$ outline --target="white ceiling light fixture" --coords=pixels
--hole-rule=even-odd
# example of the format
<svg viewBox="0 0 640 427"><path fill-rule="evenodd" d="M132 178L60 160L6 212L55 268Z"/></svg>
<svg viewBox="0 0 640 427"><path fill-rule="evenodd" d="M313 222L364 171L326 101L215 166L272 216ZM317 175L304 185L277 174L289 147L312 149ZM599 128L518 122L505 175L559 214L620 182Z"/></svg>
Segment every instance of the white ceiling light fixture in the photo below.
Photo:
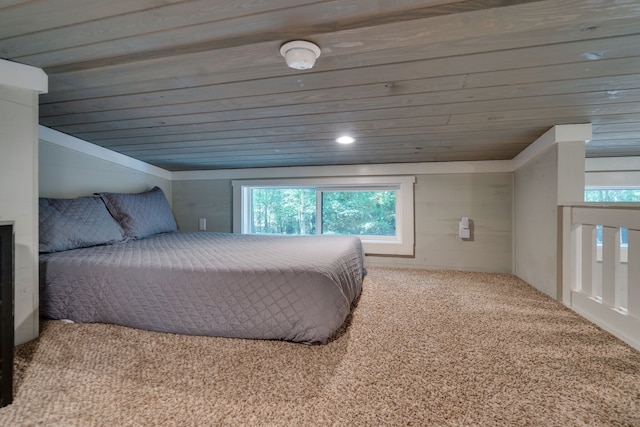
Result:
<svg viewBox="0 0 640 427"><path fill-rule="evenodd" d="M290 68L298 70L304 70L312 68L316 60L320 55L321 51L319 47L313 43L306 41L301 41L297 40L288 42L281 46L280 51L281 55L284 57L287 64Z"/></svg>
<svg viewBox="0 0 640 427"><path fill-rule="evenodd" d="M335 141L341 144L350 144L356 141L355 140L353 137L347 136L342 136L338 138Z"/></svg>

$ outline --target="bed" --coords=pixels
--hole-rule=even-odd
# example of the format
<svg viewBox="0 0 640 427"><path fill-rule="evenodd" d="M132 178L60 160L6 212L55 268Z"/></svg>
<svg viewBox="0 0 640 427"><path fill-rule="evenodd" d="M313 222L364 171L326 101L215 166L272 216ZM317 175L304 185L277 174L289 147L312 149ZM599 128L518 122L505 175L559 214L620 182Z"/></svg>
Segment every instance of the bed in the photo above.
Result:
<svg viewBox="0 0 640 427"><path fill-rule="evenodd" d="M265 236L202 232L180 232L166 214L171 211L161 190L154 189L134 196L158 199L164 213L159 219L148 216L158 214L158 205L142 215L142 224L132 220L139 212L122 219L122 193L102 193L97 197L40 200L40 303L42 316L53 319L66 319L76 322L110 323L160 332L242 338L284 340L303 343L325 343L340 329L361 292L363 272L363 255L360 239L352 236ZM141 204L137 200L124 206ZM77 208L83 204L91 207Z"/></svg>

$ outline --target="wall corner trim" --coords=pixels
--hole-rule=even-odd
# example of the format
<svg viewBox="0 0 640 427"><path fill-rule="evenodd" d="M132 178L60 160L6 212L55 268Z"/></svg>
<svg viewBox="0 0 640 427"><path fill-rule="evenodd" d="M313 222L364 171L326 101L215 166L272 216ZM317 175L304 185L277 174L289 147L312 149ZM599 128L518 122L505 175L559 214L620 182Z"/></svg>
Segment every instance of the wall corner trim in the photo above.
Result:
<svg viewBox="0 0 640 427"><path fill-rule="evenodd" d="M48 93L48 76L42 69L2 59L0 59L0 85L8 86L22 89L31 90L40 93Z"/></svg>
<svg viewBox="0 0 640 427"><path fill-rule="evenodd" d="M172 181L172 172L141 161L111 150L104 148L83 140L41 125L39 125L39 139L51 143L107 161L165 179Z"/></svg>
<svg viewBox="0 0 640 427"><path fill-rule="evenodd" d="M592 126L590 122L583 124L576 124L558 125L554 126L547 131L512 160L512 168L514 171L531 161L543 153L548 149L557 143L582 141L586 142L592 139Z"/></svg>

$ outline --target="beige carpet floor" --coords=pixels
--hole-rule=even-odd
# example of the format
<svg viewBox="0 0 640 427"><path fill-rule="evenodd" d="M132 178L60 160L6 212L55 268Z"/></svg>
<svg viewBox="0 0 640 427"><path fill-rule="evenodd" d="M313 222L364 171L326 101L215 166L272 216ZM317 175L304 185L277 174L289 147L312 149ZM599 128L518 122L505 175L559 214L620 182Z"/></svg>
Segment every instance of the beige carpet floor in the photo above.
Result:
<svg viewBox="0 0 640 427"><path fill-rule="evenodd" d="M185 336L148 332L104 324L67 324L57 321L43 321L41 338L16 349L15 403L0 410L0 426L165 426L270 425L313 426L405 425L422 426L486 425L543 426L640 426L640 353L510 275L373 268L366 277L361 298L342 334L327 345L310 346L281 342Z"/></svg>

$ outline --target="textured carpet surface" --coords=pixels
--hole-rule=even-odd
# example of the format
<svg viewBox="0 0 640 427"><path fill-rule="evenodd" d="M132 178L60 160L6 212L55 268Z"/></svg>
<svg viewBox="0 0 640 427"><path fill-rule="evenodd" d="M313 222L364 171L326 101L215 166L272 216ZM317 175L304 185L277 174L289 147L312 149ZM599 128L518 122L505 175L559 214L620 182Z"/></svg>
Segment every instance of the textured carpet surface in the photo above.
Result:
<svg viewBox="0 0 640 427"><path fill-rule="evenodd" d="M90 426L339 425L390 425L441 426L458 425L577 426L640 425L640 353L580 317L513 276L477 273L383 269L375 268L366 277L361 298L342 334L326 345L310 346L281 342L170 335L101 324L67 324L57 321L43 321L40 339L16 348L15 403L0 410L0 425Z"/></svg>

